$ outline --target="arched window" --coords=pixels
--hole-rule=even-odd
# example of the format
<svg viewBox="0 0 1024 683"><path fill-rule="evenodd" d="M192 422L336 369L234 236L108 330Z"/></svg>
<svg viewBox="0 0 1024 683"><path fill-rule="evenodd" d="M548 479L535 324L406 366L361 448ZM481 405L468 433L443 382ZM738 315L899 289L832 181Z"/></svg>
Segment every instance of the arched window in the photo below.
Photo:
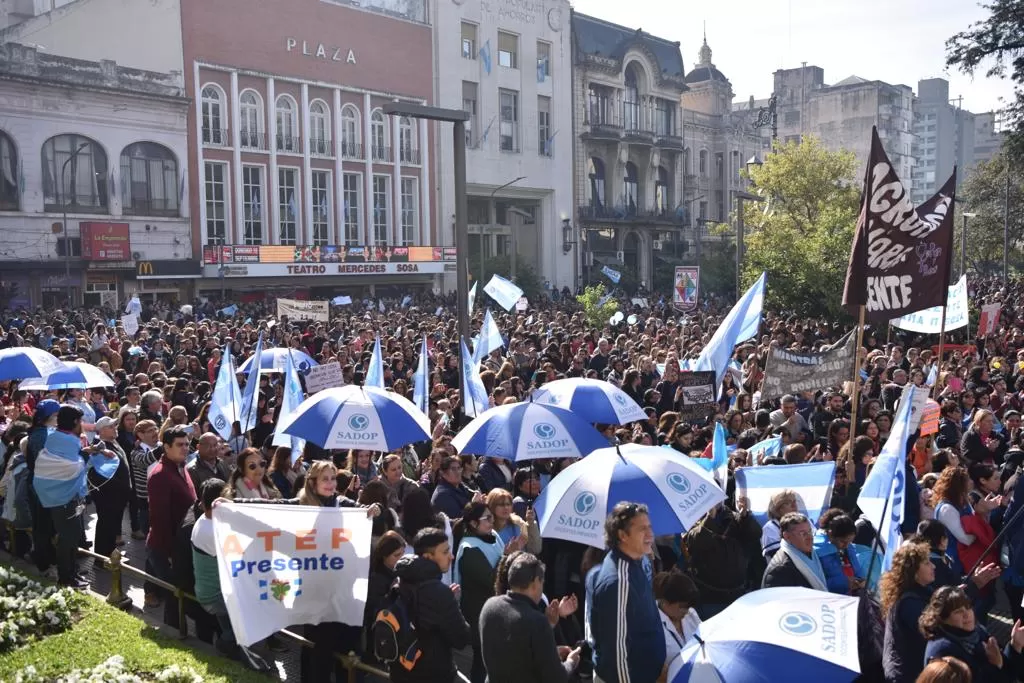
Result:
<svg viewBox="0 0 1024 683"><path fill-rule="evenodd" d="M624 206L629 214L635 214L637 208L639 191L639 187L637 167L631 162L627 162L625 166L624 181Z"/></svg>
<svg viewBox="0 0 1024 683"><path fill-rule="evenodd" d="M331 128L329 108L322 100L314 100L310 105L310 149L313 154L326 155L331 154Z"/></svg>
<svg viewBox="0 0 1024 683"><path fill-rule="evenodd" d="M708 154L707 150L701 150L699 153L699 174L702 176L707 176L708 172Z"/></svg>
<svg viewBox="0 0 1024 683"><path fill-rule="evenodd" d="M404 163L418 164L419 162L416 129L410 117L402 116L399 121L400 147L400 160Z"/></svg>
<svg viewBox="0 0 1024 683"><path fill-rule="evenodd" d="M253 149L264 149L263 138L263 110L262 99L254 90L247 90L242 92L239 98L240 129L241 147Z"/></svg>
<svg viewBox="0 0 1024 683"><path fill-rule="evenodd" d="M657 212L662 215L667 214L670 208L670 194L669 171L663 166L659 166L657 170L657 176L655 190L655 200Z"/></svg>
<svg viewBox="0 0 1024 683"><path fill-rule="evenodd" d="M595 157L591 157L588 162L588 175L589 179L588 196L591 208L596 209L602 209L605 205L605 169L602 159Z"/></svg>
<svg viewBox="0 0 1024 683"><path fill-rule="evenodd" d="M295 153L299 151L298 126L296 113L297 107L295 102L289 95L282 95L277 98L275 111L277 128L276 135L276 150Z"/></svg>
<svg viewBox="0 0 1024 683"><path fill-rule="evenodd" d="M623 104L624 116L624 126L627 131L640 129L640 79L637 65L630 63L625 70L625 91Z"/></svg>
<svg viewBox="0 0 1024 683"><path fill-rule="evenodd" d="M342 138L341 142L342 156L345 158L357 159L362 158L360 124L360 114L358 109L352 104L345 104L341 111L341 132Z"/></svg>
<svg viewBox="0 0 1024 683"><path fill-rule="evenodd" d="M120 162L121 167L120 174L122 205L124 214L156 216L178 216L180 188L176 158L170 150L162 145L149 142L139 142L128 146L122 151Z"/></svg>
<svg viewBox="0 0 1024 683"><path fill-rule="evenodd" d="M227 134L225 122L225 113L223 108L224 94L220 87L214 84L208 84L202 88L201 96L202 128L203 142L207 144L222 145L227 143Z"/></svg>
<svg viewBox="0 0 1024 683"><path fill-rule="evenodd" d="M75 134L66 134L53 137L44 143L41 150L43 173L44 205L46 211L55 211L65 208L75 212L86 212L105 213L108 206L108 166L106 153L94 140Z"/></svg>
<svg viewBox="0 0 1024 683"><path fill-rule="evenodd" d="M371 147L372 159L375 161L388 161L389 153L387 142L387 121L382 111L378 109L372 112L371 117Z"/></svg>
<svg viewBox="0 0 1024 683"><path fill-rule="evenodd" d="M13 140L4 132L0 130L0 210L18 211L20 203L21 179L19 160Z"/></svg>

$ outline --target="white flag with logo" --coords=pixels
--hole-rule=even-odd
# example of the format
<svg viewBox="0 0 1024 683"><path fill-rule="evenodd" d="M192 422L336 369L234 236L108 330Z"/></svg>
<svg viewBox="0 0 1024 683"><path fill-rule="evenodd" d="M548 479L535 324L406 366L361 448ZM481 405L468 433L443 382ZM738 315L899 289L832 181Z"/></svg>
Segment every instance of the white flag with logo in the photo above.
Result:
<svg viewBox="0 0 1024 683"><path fill-rule="evenodd" d="M495 274L484 288L484 291L489 295L507 311L512 309L523 294L523 290L512 282L500 276Z"/></svg>
<svg viewBox="0 0 1024 683"><path fill-rule="evenodd" d="M327 508L317 506L222 503L214 509L213 518L221 590L237 642L249 646L290 625L339 622L355 626L362 626L367 592L372 525L364 509Z"/></svg>

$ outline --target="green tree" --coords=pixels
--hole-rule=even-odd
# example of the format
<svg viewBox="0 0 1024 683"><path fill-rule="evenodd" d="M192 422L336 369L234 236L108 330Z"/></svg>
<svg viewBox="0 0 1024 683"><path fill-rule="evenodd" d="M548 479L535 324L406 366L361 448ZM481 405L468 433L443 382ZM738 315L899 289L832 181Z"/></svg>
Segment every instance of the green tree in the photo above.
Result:
<svg viewBox="0 0 1024 683"><path fill-rule="evenodd" d="M1000 275L1003 267L1004 221L1007 205L1007 153L980 164L966 178L961 189L962 202L956 224L955 269L959 270L963 210L976 215L967 219L966 264L967 272L985 275ZM1024 271L1024 256L1018 247L1024 240L1024 217L1022 213L1024 197L1024 168L1019 164L1009 164L1009 236L1010 240L1009 265L1011 270Z"/></svg>
<svg viewBox="0 0 1024 683"><path fill-rule="evenodd" d="M842 314L841 297L859 207L860 183L857 178L855 156L847 151L831 152L815 138L807 137L801 142L778 144L773 154L768 155L762 166L752 169L749 175L757 192L768 199L766 204L744 202L746 228L743 285L748 286L764 271L768 272L768 298L771 306L805 315L823 315L836 316Z"/></svg>
<svg viewBox="0 0 1024 683"><path fill-rule="evenodd" d="M986 19L973 23L965 30L948 39L946 45L946 64L972 76L981 71L988 77L1009 78L1014 85L1015 100L1006 104L1005 111L1008 128L1008 143L1016 157L1024 156L1024 0L993 0L980 6L989 11L989 15Z"/></svg>
<svg viewBox="0 0 1024 683"><path fill-rule="evenodd" d="M603 282L595 285L587 286L582 293L576 297L578 303L583 307L583 311L589 326L592 328L603 329L608 323L609 318L619 310L618 302L613 297L601 304L601 300L605 295L606 291Z"/></svg>

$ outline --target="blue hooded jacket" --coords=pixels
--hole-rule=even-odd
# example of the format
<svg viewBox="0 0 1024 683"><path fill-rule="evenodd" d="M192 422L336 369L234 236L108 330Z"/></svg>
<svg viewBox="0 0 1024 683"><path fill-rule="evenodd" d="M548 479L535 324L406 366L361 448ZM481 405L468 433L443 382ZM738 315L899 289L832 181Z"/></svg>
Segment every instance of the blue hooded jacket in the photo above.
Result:
<svg viewBox="0 0 1024 683"><path fill-rule="evenodd" d="M829 592L845 595L849 595L849 584L846 576L843 572L843 563L838 550L831 542L824 531L819 529L815 531L814 548L819 558L824 571ZM848 556L856 578L865 579L867 567L861 567L858 557L858 546L851 544L848 549ZM869 552L870 548L864 548Z"/></svg>

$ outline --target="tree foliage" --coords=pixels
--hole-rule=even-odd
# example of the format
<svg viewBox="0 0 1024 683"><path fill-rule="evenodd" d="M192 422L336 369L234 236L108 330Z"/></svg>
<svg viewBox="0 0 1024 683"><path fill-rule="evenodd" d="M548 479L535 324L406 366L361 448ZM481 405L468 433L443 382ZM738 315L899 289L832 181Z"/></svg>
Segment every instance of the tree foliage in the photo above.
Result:
<svg viewBox="0 0 1024 683"><path fill-rule="evenodd" d="M841 295L859 208L860 184L857 176L855 155L847 151L831 152L813 137L805 137L803 141L778 144L774 153L767 156L762 166L751 169L749 175L757 192L768 200L766 204L744 202L746 234L743 267L744 286L748 286L764 271L768 272L768 300L774 307L804 315L838 315L842 314Z"/></svg>
<svg viewBox="0 0 1024 683"><path fill-rule="evenodd" d="M947 40L946 47L946 64L972 76L979 72L989 77L1008 78L1014 83L1015 101L1007 103L1006 110L1007 121L1010 126L1008 144L1013 148L1015 156L1024 156L1024 0L993 0L980 5L990 13L986 19L976 22Z"/></svg>
<svg viewBox="0 0 1024 683"><path fill-rule="evenodd" d="M607 294L603 282L595 285L587 286L582 293L576 297L578 303L583 307L583 311L589 326L593 328L602 329L608 324L609 318L619 310L618 302L613 297L602 303L602 298Z"/></svg>
<svg viewBox="0 0 1024 683"><path fill-rule="evenodd" d="M966 266L968 271L985 275L997 275L1003 273L1004 217L1007 205L1007 157L1005 153L979 165L966 178L961 188L962 210L976 215L968 218L966 247ZM1009 233L1010 241L1009 264L1011 269L1022 270L1024 259L1018 246L1024 241L1024 217L1022 213L1024 198L1024 169L1018 164L1010 164L1009 221ZM957 218L955 255L958 267L963 224L962 213Z"/></svg>

